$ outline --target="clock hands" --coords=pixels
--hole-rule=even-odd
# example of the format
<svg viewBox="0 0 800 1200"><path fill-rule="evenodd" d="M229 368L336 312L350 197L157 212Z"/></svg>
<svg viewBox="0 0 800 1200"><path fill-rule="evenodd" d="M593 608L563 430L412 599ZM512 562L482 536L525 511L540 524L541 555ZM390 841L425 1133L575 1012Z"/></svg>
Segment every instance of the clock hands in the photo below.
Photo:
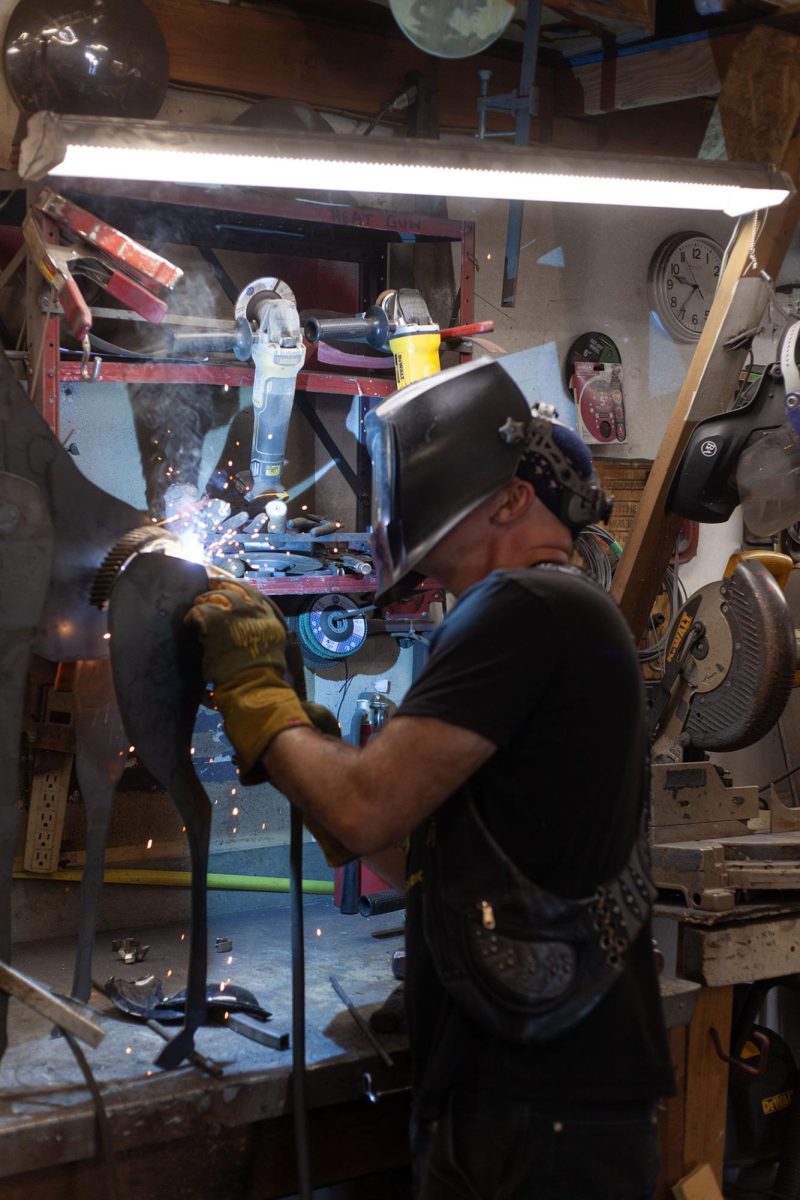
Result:
<svg viewBox="0 0 800 1200"><path fill-rule="evenodd" d="M704 300L704 295L702 290L697 282L696 277L691 266L687 262L686 266L691 276L693 285L699 293L702 300Z"/></svg>
<svg viewBox="0 0 800 1200"><path fill-rule="evenodd" d="M699 292L701 298L704 299L704 295L702 290L697 282L692 268L687 264L687 270L691 273L692 278L688 279L681 275L676 276L677 281L686 285Z"/></svg>
<svg viewBox="0 0 800 1200"><path fill-rule="evenodd" d="M694 292L698 291L701 300L705 300L704 294L688 261L684 266L691 276L690 280L681 275L677 275L676 278L679 282L690 287L690 290L679 313L679 318L683 318L686 313L686 307Z"/></svg>

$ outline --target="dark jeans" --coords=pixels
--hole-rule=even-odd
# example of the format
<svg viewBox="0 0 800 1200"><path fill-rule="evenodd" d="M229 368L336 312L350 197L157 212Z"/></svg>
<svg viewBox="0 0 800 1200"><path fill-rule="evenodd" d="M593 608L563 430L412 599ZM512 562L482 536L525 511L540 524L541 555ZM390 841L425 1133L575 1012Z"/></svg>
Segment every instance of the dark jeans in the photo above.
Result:
<svg viewBox="0 0 800 1200"><path fill-rule="evenodd" d="M455 1087L438 1122L412 1123L412 1149L415 1177L415 1200L651 1200L658 1174L659 1158L655 1105L648 1102L624 1105L611 1104L577 1107L518 1100L471 1085Z"/></svg>

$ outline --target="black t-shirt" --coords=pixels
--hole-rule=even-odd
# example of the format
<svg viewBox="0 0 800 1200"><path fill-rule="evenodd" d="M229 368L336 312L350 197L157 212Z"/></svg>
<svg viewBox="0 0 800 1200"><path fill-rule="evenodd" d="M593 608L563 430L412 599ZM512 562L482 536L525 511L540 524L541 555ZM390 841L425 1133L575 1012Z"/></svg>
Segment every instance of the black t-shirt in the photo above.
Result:
<svg viewBox="0 0 800 1200"><path fill-rule="evenodd" d="M480 733L498 749L470 780L470 791L490 832L521 871L539 885L565 898L588 896L625 866L639 827L641 797L621 798L622 780L632 755L642 762L646 753L643 687L632 635L613 600L581 572L543 566L493 573L467 591L432 637L429 661L401 705L397 716L432 717ZM566 1034L549 1042L524 1046L505 1044L475 1027L455 1009L440 984L422 932L420 872L425 823L412 837L408 865L407 993L417 1107L422 1116L435 1115L440 1093L467 1076L510 1094L576 1103L637 1101L672 1092L673 1083L648 924L632 948L623 975L585 1019ZM463 799L457 792L449 806Z"/></svg>

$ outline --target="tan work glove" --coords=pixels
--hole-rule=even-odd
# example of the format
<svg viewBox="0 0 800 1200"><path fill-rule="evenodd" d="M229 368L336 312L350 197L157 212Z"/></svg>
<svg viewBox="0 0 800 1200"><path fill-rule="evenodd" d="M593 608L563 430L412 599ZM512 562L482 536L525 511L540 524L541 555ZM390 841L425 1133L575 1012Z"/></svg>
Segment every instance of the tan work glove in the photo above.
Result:
<svg viewBox="0 0 800 1200"><path fill-rule="evenodd" d="M209 581L209 590L197 596L184 621L197 629L203 646L202 665L204 676L213 683L215 704L223 716L226 732L235 750L242 783L246 785L263 782L267 776L260 760L276 735L287 728L313 725L296 694L286 681L286 630L283 617L274 605L254 589L231 580L214 578Z"/></svg>
<svg viewBox="0 0 800 1200"><path fill-rule="evenodd" d="M286 634L285 619L274 604L253 589L235 581L211 578L208 591L197 596L184 621L199 632L203 648L202 666L205 677L214 684L214 700L224 719L226 732L235 749L242 785L252 785L268 780L261 758L276 734L289 727L312 726L326 736L342 736L335 715L322 705L301 701L285 680L286 666L285 654ZM304 823L318 842L331 866L340 866L356 857L324 829L304 816Z"/></svg>

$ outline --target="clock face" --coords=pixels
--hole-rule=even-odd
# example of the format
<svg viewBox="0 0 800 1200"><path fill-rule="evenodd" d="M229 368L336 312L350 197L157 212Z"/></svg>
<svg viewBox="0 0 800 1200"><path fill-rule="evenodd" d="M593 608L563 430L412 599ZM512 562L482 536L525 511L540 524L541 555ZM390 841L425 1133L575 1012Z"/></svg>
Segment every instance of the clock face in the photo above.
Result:
<svg viewBox="0 0 800 1200"><path fill-rule="evenodd" d="M722 248L710 238L700 233L689 232L672 235L659 246L651 260L648 277L648 291L651 308L656 312L665 331L676 340L690 342L699 338L708 317L714 293L718 283L723 253Z"/></svg>

